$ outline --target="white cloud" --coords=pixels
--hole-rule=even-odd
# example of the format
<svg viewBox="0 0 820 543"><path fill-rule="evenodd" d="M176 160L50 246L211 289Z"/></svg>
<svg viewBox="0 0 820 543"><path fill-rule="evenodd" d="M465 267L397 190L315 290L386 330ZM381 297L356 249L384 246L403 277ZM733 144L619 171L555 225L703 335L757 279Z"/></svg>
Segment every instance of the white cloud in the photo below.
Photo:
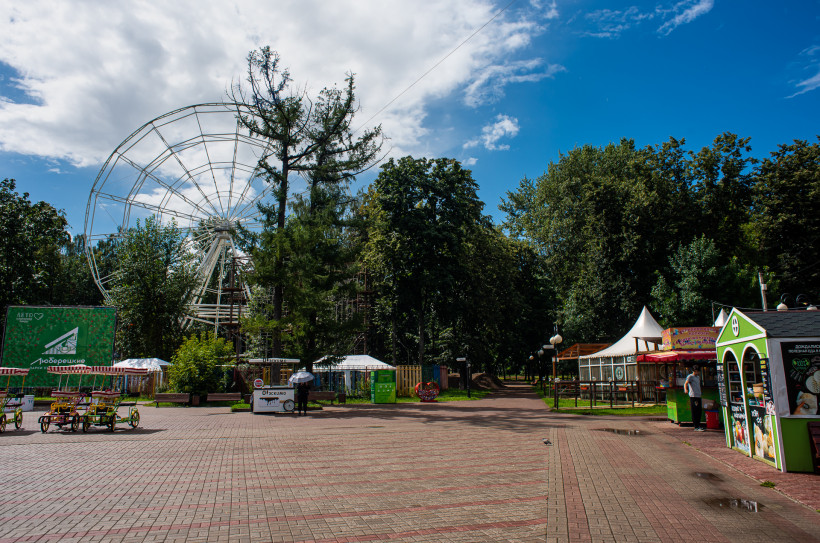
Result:
<svg viewBox="0 0 820 543"><path fill-rule="evenodd" d="M505 144L498 145L499 140L505 137L515 137L519 131L519 127L518 120L505 115L498 115L494 123L483 127L481 136L464 144L464 148L468 148L475 147L481 144L488 150L505 150L509 149L509 145Z"/></svg>
<svg viewBox="0 0 820 543"><path fill-rule="evenodd" d="M404 91L408 90L370 124L382 123L395 152L407 153L425 145L427 104L469 87L476 96L495 97L506 84L550 76L552 68L513 60L508 69L495 69L530 46L532 36L543 31L543 22L558 16L555 1L541 9L519 9L496 18L421 80L416 81L494 16L500 7L489 0L431 0L420 5L399 0L306 0L296 3L243 0L231 3L212 0L117 2L45 0L41 2L0 2L0 71L5 72L5 88L20 87L10 96L0 96L0 150L66 160L77 166L99 165L121 141L144 123L171 110L197 103L223 101L231 83L244 79L247 52L265 44L278 51L297 85L315 95L322 87L343 82L346 72L355 72L360 107L356 127Z"/></svg>
<svg viewBox="0 0 820 543"><path fill-rule="evenodd" d="M799 80L795 85L799 90L786 98L792 98L796 96L810 92L820 87L820 57L820 46L814 45L800 52L801 62L804 65L802 70L815 74L807 78Z"/></svg>
<svg viewBox="0 0 820 543"><path fill-rule="evenodd" d="M462 161L461 160L462 165L467 167L474 166L478 161L479 160L475 157L468 157L468 158Z"/></svg>
<svg viewBox="0 0 820 543"><path fill-rule="evenodd" d="M542 79L554 77L558 73L566 71L565 67L555 64L547 65L544 69L538 70L543 64L542 59L534 59L514 62L503 65L496 65L488 66L476 76L473 82L468 85L465 91L465 103L473 108L486 103L491 103L497 101L504 96L504 87L510 83L536 82Z"/></svg>
<svg viewBox="0 0 820 543"><path fill-rule="evenodd" d="M672 18L663 23L657 30L659 34L668 35L680 25L689 23L712 10L714 4L714 0L684 0L674 5L670 10L659 10L666 14L671 13Z"/></svg>
<svg viewBox="0 0 820 543"><path fill-rule="evenodd" d="M652 11L643 11L635 5L623 10L602 9L593 11L584 15L583 18L591 24L593 28L581 32L582 36L613 39L619 38L621 34L634 28L647 21L656 20L663 21L657 32L665 36L669 34L679 26L688 23L709 12L714 7L714 0L682 0L670 6L660 4Z"/></svg>
<svg viewBox="0 0 820 543"><path fill-rule="evenodd" d="M625 31L630 29L635 25L639 24L645 20L651 19L656 15L651 12L641 12L637 6L632 6L624 10L613 10L607 9L599 10L586 14L585 18L595 24L596 30L584 33L588 36L606 38L617 38Z"/></svg>

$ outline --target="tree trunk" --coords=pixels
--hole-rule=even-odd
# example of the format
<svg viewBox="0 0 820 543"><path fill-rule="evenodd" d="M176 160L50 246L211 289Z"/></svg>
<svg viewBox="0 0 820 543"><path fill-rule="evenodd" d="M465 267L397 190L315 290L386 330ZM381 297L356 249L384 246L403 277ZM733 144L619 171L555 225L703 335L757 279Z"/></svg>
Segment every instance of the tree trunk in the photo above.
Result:
<svg viewBox="0 0 820 543"><path fill-rule="evenodd" d="M419 347L418 357L419 355L419 363L422 367L424 365L425 343L424 333L425 323L425 312L424 295L423 291L419 297L418 319Z"/></svg>
<svg viewBox="0 0 820 543"><path fill-rule="evenodd" d="M283 307L284 287L281 282L282 272L284 266L281 253L276 247L276 271L277 283L274 287L273 298L273 319L277 322L277 326L274 332L272 353L274 358L281 358L283 351L281 321L283 314ZM285 229L289 166L287 158L282 161L281 175L279 180L280 190L278 196L277 223L277 233L281 235Z"/></svg>

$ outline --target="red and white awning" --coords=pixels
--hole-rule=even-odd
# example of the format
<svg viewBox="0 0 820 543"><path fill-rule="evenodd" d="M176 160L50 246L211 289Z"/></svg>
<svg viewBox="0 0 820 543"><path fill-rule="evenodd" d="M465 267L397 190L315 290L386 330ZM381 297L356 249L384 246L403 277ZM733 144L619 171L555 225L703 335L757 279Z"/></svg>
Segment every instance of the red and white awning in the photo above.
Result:
<svg viewBox="0 0 820 543"><path fill-rule="evenodd" d="M134 376L144 376L148 374L148 368L142 368L120 367L114 366L91 366L88 373L96 375L119 376L123 376L127 375Z"/></svg>
<svg viewBox="0 0 820 543"><path fill-rule="evenodd" d="M18 376L27 375L30 370L26 368L4 367L0 367L0 375L9 376Z"/></svg>
<svg viewBox="0 0 820 543"><path fill-rule="evenodd" d="M678 350L676 351L667 351L641 354L637 355L637 362L672 363L681 361L700 360L717 360L716 350Z"/></svg>
<svg viewBox="0 0 820 543"><path fill-rule="evenodd" d="M90 367L82 364L75 364L77 365L61 366L48 366L47 371L48 373L59 374L88 374Z"/></svg>

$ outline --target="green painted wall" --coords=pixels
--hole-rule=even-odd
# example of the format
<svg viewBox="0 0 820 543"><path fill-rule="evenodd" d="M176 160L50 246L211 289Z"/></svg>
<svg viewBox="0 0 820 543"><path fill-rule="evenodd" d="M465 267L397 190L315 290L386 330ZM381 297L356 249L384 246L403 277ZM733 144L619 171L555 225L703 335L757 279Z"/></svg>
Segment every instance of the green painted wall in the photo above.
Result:
<svg viewBox="0 0 820 543"><path fill-rule="evenodd" d="M781 418L780 422L782 430L785 447L784 456L786 470L790 472L813 472L814 467L812 462L807 425L809 421L819 422L820 418L815 419L803 418Z"/></svg>

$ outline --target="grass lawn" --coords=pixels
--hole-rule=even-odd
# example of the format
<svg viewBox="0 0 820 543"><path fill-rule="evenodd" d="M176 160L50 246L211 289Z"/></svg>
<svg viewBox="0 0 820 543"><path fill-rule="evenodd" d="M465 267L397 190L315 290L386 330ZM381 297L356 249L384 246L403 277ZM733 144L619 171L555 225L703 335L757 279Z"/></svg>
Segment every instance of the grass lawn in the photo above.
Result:
<svg viewBox="0 0 820 543"><path fill-rule="evenodd" d="M449 389L440 392L439 396L435 399L439 402L464 401L470 401L480 399L486 397L492 391L484 390L471 390L470 397L467 396L467 390ZM346 404L371 404L370 397L352 397L348 395L346 399ZM415 397L397 397L396 403L420 403L420 398ZM322 401L317 404L312 402L308 405L330 405L330 401Z"/></svg>
<svg viewBox="0 0 820 543"><path fill-rule="evenodd" d="M579 399L577 407L574 398L559 398L559 405L558 410L562 413L588 415L642 416L667 415L667 406L663 404L652 405L632 408L630 404L620 407L609 408L609 402L597 401L594 408L590 408L589 400L583 400ZM542 398L546 405L553 409L554 401L552 397L545 396L539 387L533 387L534 391L538 393Z"/></svg>

